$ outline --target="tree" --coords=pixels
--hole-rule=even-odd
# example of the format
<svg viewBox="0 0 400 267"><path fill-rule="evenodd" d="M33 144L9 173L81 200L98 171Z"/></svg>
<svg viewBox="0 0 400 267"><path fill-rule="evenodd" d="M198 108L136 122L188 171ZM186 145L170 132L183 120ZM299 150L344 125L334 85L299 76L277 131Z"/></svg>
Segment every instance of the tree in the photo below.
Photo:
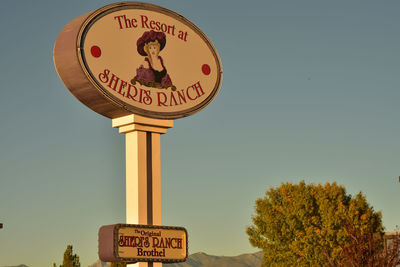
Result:
<svg viewBox="0 0 400 267"><path fill-rule="evenodd" d="M350 237L349 242L342 245L343 253L342 261L339 266L340 267L394 267L400 264L400 237L399 233L396 233L391 236L382 236L374 234L372 230L366 231L363 229L356 229L352 224L346 224L345 228Z"/></svg>
<svg viewBox="0 0 400 267"><path fill-rule="evenodd" d="M80 267L79 256L78 256L75 254L73 254L73 249L72 245L68 245L65 252L64 251L63 264L59 266L62 267ZM53 267L56 267L56 265L54 262Z"/></svg>
<svg viewBox="0 0 400 267"><path fill-rule="evenodd" d="M347 194L343 186L339 186L335 183L322 185L307 184L303 181L298 184L287 183L275 188L271 187L266 193L265 197L256 200L256 214L252 219L254 224L247 228L250 243L254 246L264 250L263 266L338 266L341 261L343 250L342 246L349 241L349 235L344 227L345 223L349 223L358 229L370 229L372 233L382 236L383 230L380 212L375 212L367 202L364 196L360 193L353 197Z"/></svg>

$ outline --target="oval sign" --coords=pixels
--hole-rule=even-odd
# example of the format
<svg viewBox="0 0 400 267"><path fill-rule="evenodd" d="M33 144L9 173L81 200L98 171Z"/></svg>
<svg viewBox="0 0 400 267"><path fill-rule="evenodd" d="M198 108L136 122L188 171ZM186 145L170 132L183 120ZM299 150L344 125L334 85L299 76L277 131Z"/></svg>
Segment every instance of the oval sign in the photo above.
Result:
<svg viewBox="0 0 400 267"><path fill-rule="evenodd" d="M115 118L134 113L149 117L167 119L181 118L199 111L212 101L220 87L222 79L222 68L219 57L213 45L203 32L191 22L175 12L155 5L135 2L123 2L109 5L90 13L81 16L72 21L61 31L54 48L54 62L59 75L72 94L93 110L109 118Z"/></svg>

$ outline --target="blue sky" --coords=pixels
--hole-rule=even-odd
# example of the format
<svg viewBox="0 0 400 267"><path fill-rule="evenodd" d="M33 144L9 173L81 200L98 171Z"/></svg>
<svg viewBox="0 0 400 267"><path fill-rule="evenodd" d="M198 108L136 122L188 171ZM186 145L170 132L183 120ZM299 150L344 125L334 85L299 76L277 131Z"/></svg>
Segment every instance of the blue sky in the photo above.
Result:
<svg viewBox="0 0 400 267"><path fill-rule="evenodd" d="M344 185L351 195L363 191L372 207L383 212L383 223L390 232L400 223L399 204L400 108L399 1L341 0L194 1L166 0L148 2L168 8L188 18L206 33L220 54L224 78L220 93L209 106L195 115L175 121L175 125L162 139L163 225L185 226L189 234L189 253L201 251L216 255L234 255L257 251L248 244L245 228L251 224L254 202L271 186L303 180L315 183L334 181ZM111 127L111 120L95 113L76 100L63 85L54 68L52 57L53 44L64 25L78 16L113 2L104 0L68 1L40 0L36 1L2 0L0 11L0 220L5 226L0 231L0 266L26 264L31 267L51 266L54 261L60 264L67 244L72 244L84 267L97 260L97 232L100 225L125 222L124 137Z"/></svg>

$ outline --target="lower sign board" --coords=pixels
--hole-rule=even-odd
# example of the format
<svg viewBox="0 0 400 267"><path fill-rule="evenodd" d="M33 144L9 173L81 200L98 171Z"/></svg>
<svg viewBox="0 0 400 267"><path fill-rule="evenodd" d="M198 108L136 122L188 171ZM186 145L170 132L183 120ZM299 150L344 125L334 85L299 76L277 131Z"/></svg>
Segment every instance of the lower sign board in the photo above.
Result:
<svg viewBox="0 0 400 267"><path fill-rule="evenodd" d="M188 254L188 246L187 233L186 229L182 227L163 226L143 225L121 224L110 225L102 226L99 231L99 259L105 262L161 262L165 263L184 262Z"/></svg>

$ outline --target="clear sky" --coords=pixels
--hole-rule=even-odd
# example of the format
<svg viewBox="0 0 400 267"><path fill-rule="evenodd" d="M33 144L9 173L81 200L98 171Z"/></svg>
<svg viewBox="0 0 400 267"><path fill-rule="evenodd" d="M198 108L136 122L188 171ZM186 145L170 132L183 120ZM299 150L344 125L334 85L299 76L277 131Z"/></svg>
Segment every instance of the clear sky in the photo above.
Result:
<svg viewBox="0 0 400 267"><path fill-rule="evenodd" d="M390 232L400 223L399 207L400 197L399 170L400 146L400 64L400 1L340 0L331 1L311 0L222 1L206 0L200 1L164 0L151 2L180 13L201 28L217 48L223 65L224 77L220 93L208 107L193 116L175 121L175 125L162 139L162 173L163 225L185 226L189 234L189 253L202 252L217 255L235 255L257 251L249 245L245 231L254 211L254 202L271 186L278 186L283 182L297 182L303 179L308 182L319 183L334 181L344 185L351 195L362 191L375 209L383 211L383 223ZM36 0L1 0L0 5L0 222L4 223L4 229L0 229L0 266L26 264L31 267L51 266L54 261L60 264L67 244L72 244L84 267L97 260L97 232L101 225L125 222L124 137L111 127L111 120L95 113L75 99L64 86L55 71L52 59L53 44L64 25L78 16L113 2L102 0Z"/></svg>

